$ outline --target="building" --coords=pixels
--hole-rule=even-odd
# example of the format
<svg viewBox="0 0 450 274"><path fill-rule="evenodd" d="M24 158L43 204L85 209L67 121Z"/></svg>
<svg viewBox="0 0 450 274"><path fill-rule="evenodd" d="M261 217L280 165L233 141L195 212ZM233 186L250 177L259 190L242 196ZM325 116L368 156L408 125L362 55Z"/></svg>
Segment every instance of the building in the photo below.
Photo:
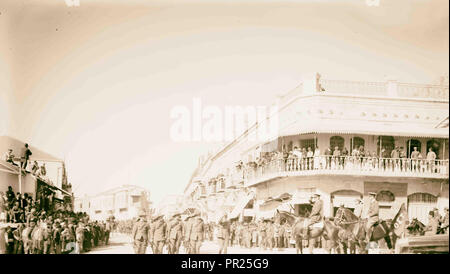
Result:
<svg viewBox="0 0 450 274"><path fill-rule="evenodd" d="M92 196L76 197L75 200L75 212L85 212L94 220L106 220L109 216L114 216L116 220L129 220L137 217L140 212L144 211L150 215L152 205L150 201L150 193L145 189L141 187L133 185L124 185Z"/></svg>
<svg viewBox="0 0 450 274"><path fill-rule="evenodd" d="M32 154L25 170L20 169L20 155L25 143L9 136L0 136L0 152L2 157L0 160L0 191L5 192L10 185L14 192L26 193L35 200L39 201L44 198L45 194L53 193L53 200L58 204L62 206L66 209L73 209L73 196L71 190L71 185L68 181L67 174L64 161L29 144ZM14 156L14 161L16 165L7 162L3 155L12 149ZM45 174L40 172L36 173L32 171L32 167L35 160L40 168L45 165Z"/></svg>
<svg viewBox="0 0 450 274"><path fill-rule="evenodd" d="M376 192L382 220L392 218L403 203L407 206L410 218L417 218L427 224L429 210L435 207L442 211L449 204L448 167L449 143L448 124L449 90L448 85L425 85L402 83L392 80L385 82L338 81L321 79L318 73L306 78L297 88L277 98L278 112L267 119L268 124L272 118L278 121L278 134L265 142L250 141L247 137L256 132L260 125L255 124L242 135L231 142L197 168L185 189L185 205L198 207L208 219L215 220L228 211L233 219L238 217L242 220L257 218L272 218L276 209L288 210L299 215L307 215L311 207L309 200L312 193L319 192L324 202L324 214L332 217L341 204L353 210L357 197L367 201L369 192ZM301 158L288 155L296 148L304 151ZM431 159L432 153L428 155L430 149L435 153L435 159ZM348 153L342 153L345 147Z"/></svg>

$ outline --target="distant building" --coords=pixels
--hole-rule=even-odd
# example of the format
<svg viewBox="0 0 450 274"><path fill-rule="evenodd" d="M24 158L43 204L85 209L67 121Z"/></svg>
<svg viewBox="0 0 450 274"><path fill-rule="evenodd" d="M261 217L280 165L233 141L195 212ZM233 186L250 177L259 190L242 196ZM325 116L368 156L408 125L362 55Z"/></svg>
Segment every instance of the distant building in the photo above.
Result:
<svg viewBox="0 0 450 274"><path fill-rule="evenodd" d="M147 213L150 214L151 205L150 198L150 193L145 189L141 187L133 185L125 185L103 192L93 196L76 197L74 204L75 212L87 212L92 220L104 220L110 216L114 216L116 220L126 220L131 219L137 216L142 209Z"/></svg>

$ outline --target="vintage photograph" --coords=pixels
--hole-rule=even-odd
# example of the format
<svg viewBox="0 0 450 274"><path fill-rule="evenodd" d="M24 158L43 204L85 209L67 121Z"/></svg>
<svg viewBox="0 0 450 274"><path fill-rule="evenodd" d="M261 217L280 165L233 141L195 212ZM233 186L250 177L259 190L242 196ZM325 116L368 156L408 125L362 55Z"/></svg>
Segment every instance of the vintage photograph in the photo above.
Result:
<svg viewBox="0 0 450 274"><path fill-rule="evenodd" d="M192 256L176 266L180 269L212 269L227 265L232 261L196 261L194 254L261 255L258 259L245 261L246 268L263 269L271 266L266 254L368 254L449 254L449 0L20 0L0 0L0 254L175 254Z"/></svg>

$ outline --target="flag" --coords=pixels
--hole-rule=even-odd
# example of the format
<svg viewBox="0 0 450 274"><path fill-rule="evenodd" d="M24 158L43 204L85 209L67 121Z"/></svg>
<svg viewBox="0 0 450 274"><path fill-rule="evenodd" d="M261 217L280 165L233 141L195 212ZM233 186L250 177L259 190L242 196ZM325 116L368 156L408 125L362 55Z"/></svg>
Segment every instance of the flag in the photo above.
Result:
<svg viewBox="0 0 450 274"><path fill-rule="evenodd" d="M408 219L408 214L404 203L403 202L398 212L394 218L393 221L393 226L394 232L399 238L404 233L406 222Z"/></svg>

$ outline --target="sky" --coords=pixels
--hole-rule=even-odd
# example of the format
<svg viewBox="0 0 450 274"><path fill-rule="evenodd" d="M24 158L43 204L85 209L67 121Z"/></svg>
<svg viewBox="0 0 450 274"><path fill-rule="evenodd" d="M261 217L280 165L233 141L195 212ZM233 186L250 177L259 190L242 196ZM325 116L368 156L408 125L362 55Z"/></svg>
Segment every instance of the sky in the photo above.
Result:
<svg viewBox="0 0 450 274"><path fill-rule="evenodd" d="M65 160L70 181L77 196L92 194L125 184L134 184L147 188L157 204L165 195L182 192L197 164L197 158L219 144L200 142L175 142L170 137L170 128L174 121L169 114L177 104L192 109L193 98L200 98L205 106L267 105L273 103L275 96L295 88L306 74L320 72L323 78L339 80L384 81L391 77L401 82L434 83L443 75L448 75L449 59L449 0L380 0L379 6L368 6L365 0L308 1L304 0L253 1L249 0L134 0L124 1L102 0L81 0L79 7L69 7L64 0L0 0L0 135L10 135Z"/></svg>

